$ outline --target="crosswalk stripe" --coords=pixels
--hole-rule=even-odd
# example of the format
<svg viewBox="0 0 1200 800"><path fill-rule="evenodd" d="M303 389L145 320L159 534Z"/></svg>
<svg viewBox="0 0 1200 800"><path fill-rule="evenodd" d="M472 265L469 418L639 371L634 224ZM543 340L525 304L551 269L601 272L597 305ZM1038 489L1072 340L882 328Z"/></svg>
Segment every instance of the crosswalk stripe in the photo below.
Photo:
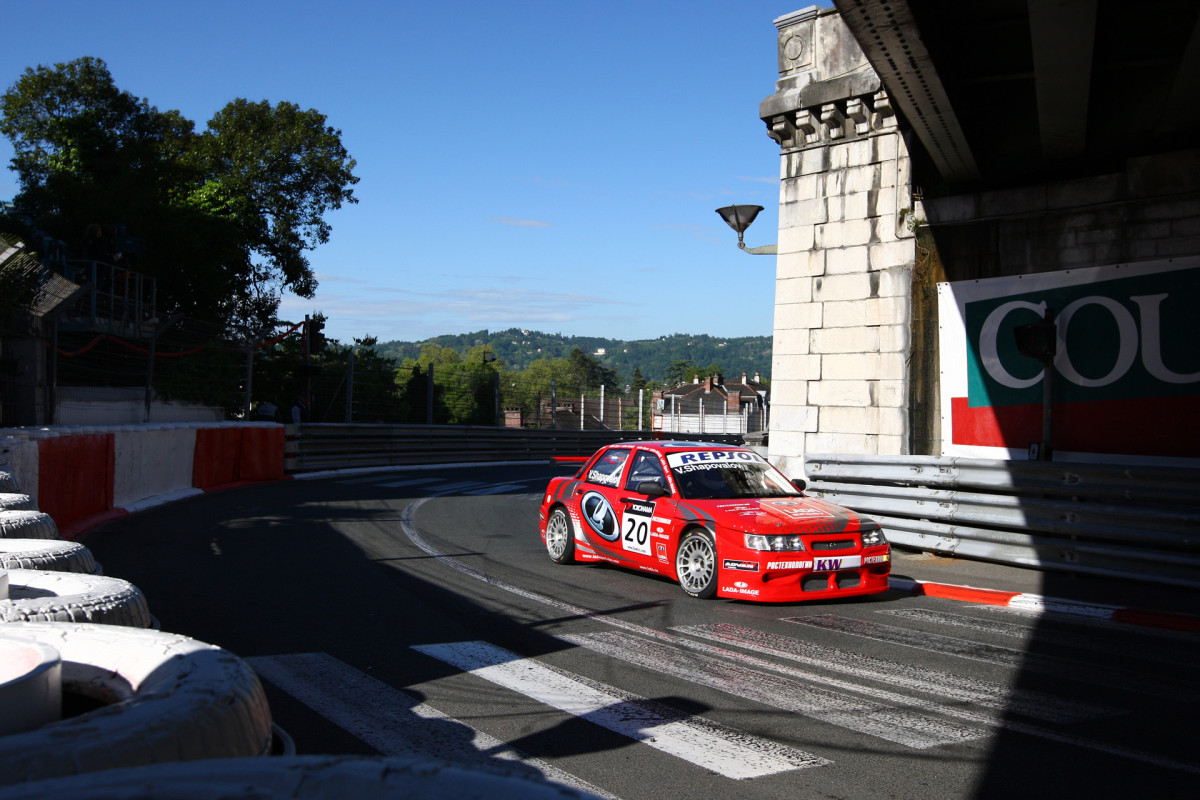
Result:
<svg viewBox="0 0 1200 800"><path fill-rule="evenodd" d="M1045 693L1013 688L997 683L973 679L945 672L814 643L731 624L715 624L672 628L678 632L732 645L752 652L777 656L788 660L866 680L878 681L888 686L921 692L945 699L1006 713L1014 712L1037 719L1056 722L1072 722L1116 714L1115 709L1062 699Z"/></svg>
<svg viewBox="0 0 1200 800"><path fill-rule="evenodd" d="M828 764L826 759L730 729L706 719L690 716L661 704L653 703L605 685L563 672L482 641L413 646L418 651L503 687L679 758L732 779L740 780Z"/></svg>
<svg viewBox="0 0 1200 800"><path fill-rule="evenodd" d="M1173 700L1196 700L1200 695L1193 686L1167 681L1148 682L1109 665L1101 667L1086 662L1042 655L1005 647L832 615L809 616L784 618L784 621L919 649L1022 670L1049 673L1108 687L1132 691Z"/></svg>
<svg viewBox="0 0 1200 800"><path fill-rule="evenodd" d="M964 742L990 735L988 731L920 713L908 708L871 701L776 675L770 675L725 661L619 633L560 636L573 643L662 674L687 675L689 681L757 702L916 749Z"/></svg>
<svg viewBox="0 0 1200 800"><path fill-rule="evenodd" d="M423 539L415 524L415 515L425 502L424 497L407 506L400 516L401 528L413 544L444 565L493 587L559 610L582 619L588 619L649 638L707 652L765 670L831 684L837 679L807 674L788 666L775 663L751 654L733 652L700 642L690 641L670 633L629 621L613 615L589 610L506 582L483 573L439 551ZM1063 733L1011 719L1001 719L997 726L1007 730L1140 762L1200 775L1200 765L1182 762L1157 755ZM986 724L997 724L994 716L951 704L941 708L948 715L971 722ZM876 696L882 696L879 690L871 690L843 681L848 691L874 691Z"/></svg>
<svg viewBox="0 0 1200 800"><path fill-rule="evenodd" d="M447 717L436 710L323 652L247 658L258 675L386 756L430 757L453 762L463 762L495 767L495 758L512 764L514 772L532 769L549 779L601 797L615 799L612 795L593 785L527 754L461 721ZM469 738L461 736L462 727L472 732Z"/></svg>

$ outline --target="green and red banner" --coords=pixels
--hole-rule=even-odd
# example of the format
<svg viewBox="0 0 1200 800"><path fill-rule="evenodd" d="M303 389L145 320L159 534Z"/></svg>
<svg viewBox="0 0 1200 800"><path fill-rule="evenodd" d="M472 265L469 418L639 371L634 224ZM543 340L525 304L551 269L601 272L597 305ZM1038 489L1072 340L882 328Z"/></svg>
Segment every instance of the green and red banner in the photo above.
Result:
<svg viewBox="0 0 1200 800"><path fill-rule="evenodd" d="M1032 444L1043 446L1043 401L1047 373L1051 381L1053 448L1057 459L1110 460L1115 457L1200 466L1200 258L1193 257L1038 274L939 284L939 304L943 454L978 457L1025 458ZM1041 360L1019 352L1015 328L1047 319L1054 318L1056 352L1046 371Z"/></svg>

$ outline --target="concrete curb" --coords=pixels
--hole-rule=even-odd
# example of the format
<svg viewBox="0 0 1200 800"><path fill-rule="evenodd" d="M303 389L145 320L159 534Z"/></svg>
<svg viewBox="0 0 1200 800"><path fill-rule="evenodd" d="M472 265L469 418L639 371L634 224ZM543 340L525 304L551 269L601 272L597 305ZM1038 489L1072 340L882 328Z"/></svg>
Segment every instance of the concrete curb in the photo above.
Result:
<svg viewBox="0 0 1200 800"><path fill-rule="evenodd" d="M1051 598L1033 594L913 580L908 578L892 577L889 581L890 588L897 591L913 594L1016 609L1037 614L1051 613L1068 614L1104 621L1192 633L1200 633L1200 617L1183 614Z"/></svg>

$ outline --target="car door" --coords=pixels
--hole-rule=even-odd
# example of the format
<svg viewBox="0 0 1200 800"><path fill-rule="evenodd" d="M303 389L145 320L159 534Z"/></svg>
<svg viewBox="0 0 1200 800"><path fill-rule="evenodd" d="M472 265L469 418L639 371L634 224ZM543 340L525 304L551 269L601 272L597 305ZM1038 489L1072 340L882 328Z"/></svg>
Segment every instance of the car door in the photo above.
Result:
<svg viewBox="0 0 1200 800"><path fill-rule="evenodd" d="M669 485L658 455L651 451L638 449L633 453L623 486L623 490L618 498L620 518L621 546L628 557L642 567L661 573L670 565L669 549L670 525L658 512L660 503L671 503L658 497L643 495L639 490L645 482L655 483L669 494Z"/></svg>
<svg viewBox="0 0 1200 800"><path fill-rule="evenodd" d="M626 447L609 447L587 466L581 478L582 482L576 491L581 529L598 556L606 560L624 564L636 564L635 553L630 553L622 544L623 504L620 499L624 496L622 483L632 450Z"/></svg>

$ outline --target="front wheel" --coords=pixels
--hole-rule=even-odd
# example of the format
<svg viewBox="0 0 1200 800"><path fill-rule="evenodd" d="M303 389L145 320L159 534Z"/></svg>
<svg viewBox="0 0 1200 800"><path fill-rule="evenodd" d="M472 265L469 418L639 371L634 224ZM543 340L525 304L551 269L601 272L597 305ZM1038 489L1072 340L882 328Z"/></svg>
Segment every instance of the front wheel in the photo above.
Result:
<svg viewBox="0 0 1200 800"><path fill-rule="evenodd" d="M574 544L570 521L562 508L556 508L551 514L547 522L545 533L545 542L548 554L552 561L559 564L569 564L574 562Z"/></svg>
<svg viewBox="0 0 1200 800"><path fill-rule="evenodd" d="M686 533L680 541L676 556L675 563L679 583L684 592L690 596L701 599L712 598L717 592L717 554L712 538L706 531L695 530Z"/></svg>

